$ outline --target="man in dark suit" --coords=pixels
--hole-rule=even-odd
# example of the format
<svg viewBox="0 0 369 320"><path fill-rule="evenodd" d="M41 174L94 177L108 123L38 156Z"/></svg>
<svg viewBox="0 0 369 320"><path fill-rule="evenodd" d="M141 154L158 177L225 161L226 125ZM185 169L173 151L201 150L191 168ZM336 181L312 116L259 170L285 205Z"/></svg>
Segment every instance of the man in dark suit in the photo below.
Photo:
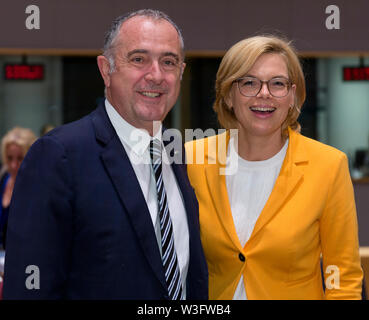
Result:
<svg viewBox="0 0 369 320"><path fill-rule="evenodd" d="M9 216L3 299L208 299L207 268L199 236L198 204L187 177L185 164L167 164L162 161L159 174L152 162L149 145L153 136L160 143L162 128L155 129L152 123L163 120L175 103L180 89L180 80L185 66L182 36L177 26L162 12L151 10L141 10L115 20L105 39L104 54L96 59L106 87L106 99L94 112L78 121L60 127L45 135L35 143L25 158L18 174ZM139 150L133 136L137 136L137 130L143 138ZM170 158L163 147L163 160ZM170 267L167 263L166 256L170 256ZM171 241L167 247L165 242L169 237ZM162 212L170 214L163 217Z"/></svg>

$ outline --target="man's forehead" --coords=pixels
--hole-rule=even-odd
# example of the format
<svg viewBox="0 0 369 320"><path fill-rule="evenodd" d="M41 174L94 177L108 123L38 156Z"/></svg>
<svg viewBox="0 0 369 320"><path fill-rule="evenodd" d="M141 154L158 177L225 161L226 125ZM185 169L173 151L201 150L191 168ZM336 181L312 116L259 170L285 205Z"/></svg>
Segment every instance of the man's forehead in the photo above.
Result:
<svg viewBox="0 0 369 320"><path fill-rule="evenodd" d="M145 35L150 36L153 32L157 31L162 33L162 34L167 36L171 36L176 39L179 40L178 32L170 22L164 19L157 19L149 17L141 16L136 16L129 19L122 24L119 33L125 36L129 36L130 34L141 35Z"/></svg>
<svg viewBox="0 0 369 320"><path fill-rule="evenodd" d="M177 31L174 26L164 19L156 19L140 16L133 17L123 23L120 30L117 40L114 46L117 49L125 49L129 51L134 50L144 50L151 51L157 49L164 52L172 52L175 54L181 55L181 50L180 39Z"/></svg>

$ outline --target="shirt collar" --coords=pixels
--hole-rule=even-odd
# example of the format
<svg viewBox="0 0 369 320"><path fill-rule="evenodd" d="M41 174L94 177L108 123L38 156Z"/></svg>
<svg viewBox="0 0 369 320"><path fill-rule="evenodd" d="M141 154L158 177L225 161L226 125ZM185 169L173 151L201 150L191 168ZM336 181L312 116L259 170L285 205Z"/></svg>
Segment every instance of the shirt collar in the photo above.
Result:
<svg viewBox="0 0 369 320"><path fill-rule="evenodd" d="M121 141L125 143L125 145L137 155L142 156L148 150L150 142L152 138L146 130L134 127L123 118L116 110L106 98L105 100L105 105L106 111L111 122L117 134ZM160 123L160 128L154 136L154 139L162 140L162 126Z"/></svg>

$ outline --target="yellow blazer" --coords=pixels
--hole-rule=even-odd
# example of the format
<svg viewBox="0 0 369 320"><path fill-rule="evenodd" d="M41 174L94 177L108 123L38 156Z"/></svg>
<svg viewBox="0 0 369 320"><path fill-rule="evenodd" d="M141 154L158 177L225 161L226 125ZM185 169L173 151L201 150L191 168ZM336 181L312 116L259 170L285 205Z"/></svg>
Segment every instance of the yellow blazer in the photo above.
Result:
<svg viewBox="0 0 369 320"><path fill-rule="evenodd" d="M334 148L303 136L289 129L289 144L281 170L271 194L256 223L250 238L243 248L240 244L234 224L227 192L225 175L219 173L223 170L229 138L229 132L185 144L190 182L194 188L199 202L201 237L209 270L209 299L231 299L242 274L248 299L361 299L362 273L359 253L357 220L353 189L348 168L346 155ZM203 151L205 160L203 164L191 164L194 154L201 157ZM321 256L327 290L323 291L320 261Z"/></svg>

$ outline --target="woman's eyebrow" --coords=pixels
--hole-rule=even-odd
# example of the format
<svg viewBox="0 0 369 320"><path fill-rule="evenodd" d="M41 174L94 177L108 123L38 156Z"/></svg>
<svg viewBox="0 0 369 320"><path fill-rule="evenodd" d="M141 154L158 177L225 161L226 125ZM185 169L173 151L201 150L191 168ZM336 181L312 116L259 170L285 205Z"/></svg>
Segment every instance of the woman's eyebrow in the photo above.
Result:
<svg viewBox="0 0 369 320"><path fill-rule="evenodd" d="M269 79L280 78L288 78L284 75L277 75L275 76L274 76L271 78ZM259 79L259 78L254 75L250 74L247 74L243 77L251 77Z"/></svg>

